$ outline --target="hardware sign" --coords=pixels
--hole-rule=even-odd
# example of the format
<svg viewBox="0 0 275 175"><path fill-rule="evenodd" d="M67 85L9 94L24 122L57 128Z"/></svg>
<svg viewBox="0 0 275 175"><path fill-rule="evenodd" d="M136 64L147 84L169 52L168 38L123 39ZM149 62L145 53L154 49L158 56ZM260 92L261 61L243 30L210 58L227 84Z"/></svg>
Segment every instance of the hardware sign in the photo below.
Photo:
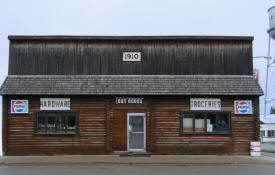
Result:
<svg viewBox="0 0 275 175"><path fill-rule="evenodd" d="M252 101L250 100L237 100L239 101L234 101L234 108L235 114L252 114Z"/></svg>
<svg viewBox="0 0 275 175"><path fill-rule="evenodd" d="M137 61L141 61L141 52L123 52L123 61L133 62Z"/></svg>
<svg viewBox="0 0 275 175"><path fill-rule="evenodd" d="M40 110L70 110L70 98L40 98Z"/></svg>
<svg viewBox="0 0 275 175"><path fill-rule="evenodd" d="M11 113L28 113L28 100L11 100Z"/></svg>

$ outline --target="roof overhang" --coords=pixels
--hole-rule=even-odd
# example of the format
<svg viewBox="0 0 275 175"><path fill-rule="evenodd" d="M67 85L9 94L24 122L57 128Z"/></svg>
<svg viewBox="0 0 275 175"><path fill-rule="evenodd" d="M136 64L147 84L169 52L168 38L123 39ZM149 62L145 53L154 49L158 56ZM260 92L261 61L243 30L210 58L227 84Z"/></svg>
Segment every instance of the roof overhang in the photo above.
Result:
<svg viewBox="0 0 275 175"><path fill-rule="evenodd" d="M253 76L225 75L8 75L0 90L0 94L5 95L256 95L258 96L263 95L263 91Z"/></svg>

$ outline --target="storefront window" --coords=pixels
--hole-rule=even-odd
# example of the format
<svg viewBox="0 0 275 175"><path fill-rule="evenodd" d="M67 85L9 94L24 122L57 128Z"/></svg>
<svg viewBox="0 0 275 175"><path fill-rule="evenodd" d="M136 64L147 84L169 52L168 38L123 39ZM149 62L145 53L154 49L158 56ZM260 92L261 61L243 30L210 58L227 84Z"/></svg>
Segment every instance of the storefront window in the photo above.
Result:
<svg viewBox="0 0 275 175"><path fill-rule="evenodd" d="M211 133L217 131L216 128L217 119L216 118L216 114L207 114L207 128L206 132Z"/></svg>
<svg viewBox="0 0 275 175"><path fill-rule="evenodd" d="M69 111L67 112L52 112L42 111L36 113L36 134L55 135L77 134L77 117L78 113Z"/></svg>
<svg viewBox="0 0 275 175"><path fill-rule="evenodd" d="M46 120L45 116L41 115L39 116L37 116L37 131L40 132L45 132L46 131L46 127L45 118Z"/></svg>
<svg viewBox="0 0 275 175"><path fill-rule="evenodd" d="M47 133L55 133L56 123L56 118L54 114L50 114L49 116L48 114L47 120L46 124L47 122Z"/></svg>
<svg viewBox="0 0 275 175"><path fill-rule="evenodd" d="M66 124L65 122L66 118L61 112L57 117L57 121L58 119L57 123L58 123L57 127L57 131L61 133L67 133L65 132L66 130L66 126L65 128Z"/></svg>
<svg viewBox="0 0 275 175"><path fill-rule="evenodd" d="M188 113L182 112L181 115L181 124L182 128L181 133L198 134L202 133L209 134L228 134L230 131L230 114L229 112L225 113L219 112L213 113L215 112L207 113L200 113L192 112Z"/></svg>
<svg viewBox="0 0 275 175"><path fill-rule="evenodd" d="M228 132L229 128L229 124L228 115L226 114L218 114L217 119L217 126L216 130L219 132Z"/></svg>
<svg viewBox="0 0 275 175"><path fill-rule="evenodd" d="M183 125L183 132L193 132L193 116L189 114L185 114L181 115L183 116L182 120L184 121L182 121Z"/></svg>
<svg viewBox="0 0 275 175"><path fill-rule="evenodd" d="M74 133L76 129L76 118L73 116L68 116L67 120L68 118L67 132L70 133Z"/></svg>
<svg viewBox="0 0 275 175"><path fill-rule="evenodd" d="M196 114L195 117L195 132L205 132L205 122L204 115L202 114Z"/></svg>

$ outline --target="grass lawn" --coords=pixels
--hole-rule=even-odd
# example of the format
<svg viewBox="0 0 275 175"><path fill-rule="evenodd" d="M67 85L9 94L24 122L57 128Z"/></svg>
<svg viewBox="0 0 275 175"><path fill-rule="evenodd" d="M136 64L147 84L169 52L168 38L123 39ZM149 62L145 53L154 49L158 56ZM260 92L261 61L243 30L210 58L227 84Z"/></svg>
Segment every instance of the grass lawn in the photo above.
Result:
<svg viewBox="0 0 275 175"><path fill-rule="evenodd" d="M261 152L271 153L275 153L275 150L263 150L265 149L261 150Z"/></svg>

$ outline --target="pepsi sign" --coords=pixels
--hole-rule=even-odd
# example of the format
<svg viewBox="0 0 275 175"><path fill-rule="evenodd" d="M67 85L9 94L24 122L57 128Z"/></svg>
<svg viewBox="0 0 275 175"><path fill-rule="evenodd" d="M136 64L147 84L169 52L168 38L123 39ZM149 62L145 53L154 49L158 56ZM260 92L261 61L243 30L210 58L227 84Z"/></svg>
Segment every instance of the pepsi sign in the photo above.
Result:
<svg viewBox="0 0 275 175"><path fill-rule="evenodd" d="M239 101L234 101L234 108L235 114L252 114L252 101L250 100L237 100Z"/></svg>
<svg viewBox="0 0 275 175"><path fill-rule="evenodd" d="M28 113L28 100L11 100L11 113Z"/></svg>

